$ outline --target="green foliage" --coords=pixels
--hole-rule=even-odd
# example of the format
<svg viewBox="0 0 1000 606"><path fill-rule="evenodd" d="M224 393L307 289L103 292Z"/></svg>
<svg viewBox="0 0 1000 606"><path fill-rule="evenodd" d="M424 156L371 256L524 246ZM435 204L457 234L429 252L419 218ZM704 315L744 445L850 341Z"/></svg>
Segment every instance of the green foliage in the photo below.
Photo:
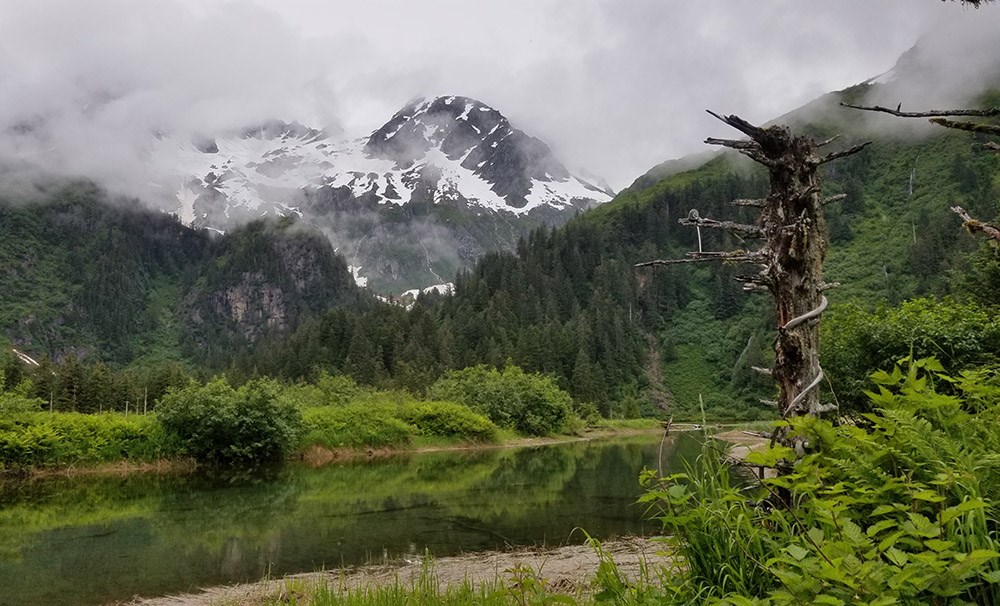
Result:
<svg viewBox="0 0 1000 606"><path fill-rule="evenodd" d="M449 402L418 401L403 393L370 392L352 400L349 404L308 408L303 411L305 432L300 442L300 448L316 445L333 448L386 447L407 446L417 436L466 442L492 442L498 439L498 428L486 418L465 406Z"/></svg>
<svg viewBox="0 0 1000 606"><path fill-rule="evenodd" d="M45 404L44 400L30 396L35 389L32 383L28 378L22 381L12 389L4 390L3 387L2 377L0 377L0 415L6 415L15 413L36 412L42 409Z"/></svg>
<svg viewBox="0 0 1000 606"><path fill-rule="evenodd" d="M177 440L183 453L207 464L256 464L279 460L294 447L301 428L301 415L296 408L278 398L278 387L274 382L263 380L253 381L237 389L232 388L225 380L218 378L203 386L192 383L183 388L170 390L162 399L156 413L168 436Z"/></svg>
<svg viewBox="0 0 1000 606"><path fill-rule="evenodd" d="M411 402L401 406L399 410L400 417L406 422L416 427L421 435L472 442L495 442L498 438L498 428L485 416L475 413L466 406L449 402Z"/></svg>
<svg viewBox="0 0 1000 606"><path fill-rule="evenodd" d="M274 606L300 603L315 606L397 606L403 604L411 606L465 606L471 604L482 606L543 606L561 604L577 604L576 600L567 595L550 591L540 572L523 565L506 570L493 579L476 583L468 579L458 584L442 583L435 572L433 560L426 558L418 576L408 583L403 583L397 578L389 583L352 586L342 582L335 583L287 580L280 595L270 598L265 604Z"/></svg>
<svg viewBox="0 0 1000 606"><path fill-rule="evenodd" d="M482 365L449 372L431 387L430 394L433 398L461 403L485 415L496 425L530 435L545 435L558 432L564 429L572 414L570 396L558 387L552 379L541 375L526 373L517 366L509 365L500 371Z"/></svg>
<svg viewBox="0 0 1000 606"><path fill-rule="evenodd" d="M872 313L857 305L841 306L825 318L822 327L822 362L838 401L845 410L864 410L868 405L861 377L867 377L880 368L889 368L908 355L918 359L934 355L951 373L996 362L1000 353L1000 321L995 311L971 303L965 304L952 300L916 299L894 308L881 307Z"/></svg>
<svg viewBox="0 0 1000 606"><path fill-rule="evenodd" d="M782 460L795 464L791 473L761 482L762 501L747 500L746 492L730 484L729 473L708 450L691 471L656 482L648 473L645 479L653 487L643 500L660 506L661 517L684 560L666 591L673 601L727 604L849 604L1000 603L1000 544L995 534L1000 517L998 475L1000 468L1000 381L997 374L981 371L952 378L935 359L925 359L875 375L880 391L870 394L877 411L863 415L868 427L832 424L809 416L791 421L792 434L808 445L809 453L799 459L791 449L780 446L747 458L751 465L773 465ZM949 385L960 395L941 394L935 387Z"/></svg>
<svg viewBox="0 0 1000 606"><path fill-rule="evenodd" d="M282 391L282 398L300 408L304 408L327 406L343 406L374 392L370 388L360 387L351 377L340 375L331 375L323 371L314 383L303 383L285 387Z"/></svg>
<svg viewBox="0 0 1000 606"><path fill-rule="evenodd" d="M389 406L375 407L368 404L354 404L338 407L309 408L303 412L304 433L301 442L301 446L317 445L329 448L345 448L403 446L409 444L417 433L416 428L394 415Z"/></svg>
<svg viewBox="0 0 1000 606"><path fill-rule="evenodd" d="M169 441L154 417L139 415L127 416L120 414L87 415L76 413L50 413L34 412L0 417L0 469L13 469L59 467L94 464L124 460L141 462L155 460L171 453Z"/></svg>

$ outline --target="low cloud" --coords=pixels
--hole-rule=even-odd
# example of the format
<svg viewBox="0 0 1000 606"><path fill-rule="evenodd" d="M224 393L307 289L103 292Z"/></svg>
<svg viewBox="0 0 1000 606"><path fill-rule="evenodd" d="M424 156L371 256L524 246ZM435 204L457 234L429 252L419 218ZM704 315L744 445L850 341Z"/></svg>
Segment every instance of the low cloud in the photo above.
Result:
<svg viewBox="0 0 1000 606"><path fill-rule="evenodd" d="M733 134L704 114L706 107L764 122L834 88L843 88L889 69L899 55L924 34L943 64L964 83L986 71L1000 32L1000 6L972 10L931 0L904 4L861 0L820 3L755 2L669 3L658 0L511 0L470 3L465 0L352 2L292 0L285 2L162 0L152 3L129 0L38 0L8 4L0 21L0 51L6 70L0 82L0 162L7 167L39 166L59 174L89 176L125 194L156 195L141 151L157 131L186 137L238 128L273 117L364 136L415 95L458 94L476 97L504 112L517 127L546 140L566 163L604 174L617 189L662 160L701 150L705 136Z"/></svg>

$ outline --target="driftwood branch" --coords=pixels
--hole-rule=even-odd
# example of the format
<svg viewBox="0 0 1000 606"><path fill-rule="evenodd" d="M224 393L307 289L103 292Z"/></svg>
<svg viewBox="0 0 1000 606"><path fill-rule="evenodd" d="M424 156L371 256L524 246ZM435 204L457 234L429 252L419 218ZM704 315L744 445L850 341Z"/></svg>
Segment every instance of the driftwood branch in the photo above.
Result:
<svg viewBox="0 0 1000 606"><path fill-rule="evenodd" d="M934 110L915 112L908 112L900 111L899 106L896 110L880 106L863 106L850 104L841 102L840 105L849 108L867 111L886 113L897 117L916 118L953 117L959 116L972 117L989 117L1000 116L1000 108L992 108L980 110L972 109L942 110Z"/></svg>
<svg viewBox="0 0 1000 606"><path fill-rule="evenodd" d="M971 233L983 233L989 239L1000 242L1000 226L998 226L982 222L973 218L961 206L955 206L950 209L963 219L963 226Z"/></svg>

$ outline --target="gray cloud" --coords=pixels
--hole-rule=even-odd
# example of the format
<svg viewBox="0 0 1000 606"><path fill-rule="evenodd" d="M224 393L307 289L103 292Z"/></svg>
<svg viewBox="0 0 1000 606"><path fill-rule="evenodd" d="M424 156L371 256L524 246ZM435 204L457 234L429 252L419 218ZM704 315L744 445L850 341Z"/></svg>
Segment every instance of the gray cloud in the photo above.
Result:
<svg viewBox="0 0 1000 606"><path fill-rule="evenodd" d="M664 159L702 150L705 136L731 134L704 114L706 108L740 114L756 122L775 117L829 90L848 86L891 68L897 56L930 31L940 58L980 69L977 58L987 55L997 42L976 47L969 42L1000 33L1000 6L973 11L952 3L851 0L837 2L723 1L700 3L657 0L491 0L472 3L465 0L323 2L319 0L252 1L135 0L5 0L0 19L0 53L6 73L0 80L0 125L36 126L27 136L5 135L0 141L0 156L99 179L130 194L152 195L139 151L154 130L184 135L235 128L273 116L319 126L341 125L349 134L362 135L377 127L413 95L459 94L477 97L503 111L517 126L548 141L565 161L606 175L614 187L620 187Z"/></svg>

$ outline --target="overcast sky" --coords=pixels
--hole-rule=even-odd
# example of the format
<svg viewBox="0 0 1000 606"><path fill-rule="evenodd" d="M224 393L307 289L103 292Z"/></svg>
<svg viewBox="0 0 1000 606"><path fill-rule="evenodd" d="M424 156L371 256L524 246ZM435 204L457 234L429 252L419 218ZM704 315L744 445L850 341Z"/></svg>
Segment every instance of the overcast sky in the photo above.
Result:
<svg viewBox="0 0 1000 606"><path fill-rule="evenodd" d="M705 149L704 137L733 135L703 113L708 108L764 122L829 91L855 84L891 68L897 57L927 32L944 28L958 41L969 31L1000 33L1000 5L974 10L935 0L838 0L834 1L718 0L711 2L651 0L0 0L0 125L42 116L52 126L48 143L77 171L107 175L134 160L136 147L154 130L190 133L237 127L269 117L337 127L359 137L378 127L405 102L416 95L458 94L475 97L499 109L517 126L547 141L567 164L602 174L618 189L662 160ZM982 52L1000 52L996 42L980 47Z"/></svg>

